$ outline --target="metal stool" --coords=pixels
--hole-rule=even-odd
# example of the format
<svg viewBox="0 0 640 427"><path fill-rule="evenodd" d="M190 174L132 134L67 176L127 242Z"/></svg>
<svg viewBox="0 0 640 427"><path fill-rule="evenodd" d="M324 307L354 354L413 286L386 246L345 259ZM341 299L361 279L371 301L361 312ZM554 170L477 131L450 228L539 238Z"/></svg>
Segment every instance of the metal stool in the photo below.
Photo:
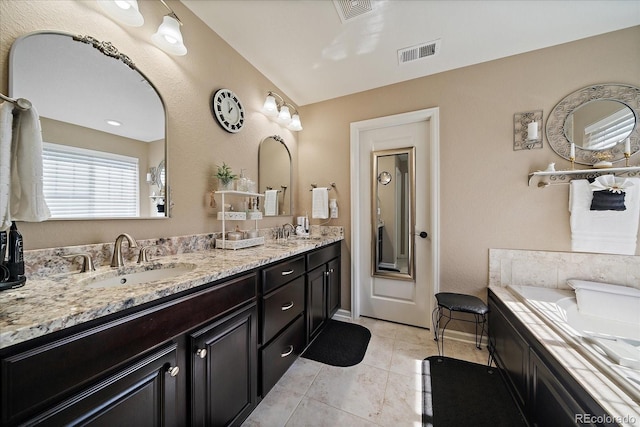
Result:
<svg viewBox="0 0 640 427"><path fill-rule="evenodd" d="M452 320L457 320L475 323L475 333L476 347L481 350L481 344L487 322L488 306L480 299L474 296L463 294L442 292L435 295L437 301L437 305L432 314L434 329L434 339L438 344L438 352L440 356L444 356L444 333L448 323ZM455 312L474 314L474 320L467 319L453 316ZM438 332L440 329L440 324L443 317L447 319L438 338ZM480 335L478 338L478 330L480 327Z"/></svg>

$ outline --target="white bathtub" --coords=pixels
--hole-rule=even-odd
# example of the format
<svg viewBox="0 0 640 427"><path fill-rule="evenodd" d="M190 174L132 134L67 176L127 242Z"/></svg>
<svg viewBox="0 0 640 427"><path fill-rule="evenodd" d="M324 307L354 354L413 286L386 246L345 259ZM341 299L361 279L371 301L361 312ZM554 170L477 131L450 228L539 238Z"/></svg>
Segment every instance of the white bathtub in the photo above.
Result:
<svg viewBox="0 0 640 427"><path fill-rule="evenodd" d="M579 310L575 291L527 286L509 286L509 290L548 320L548 324L587 353L591 354L592 358L603 371L615 376L636 399L640 399L640 323L635 321L635 316L628 322L617 314L609 317L603 307L616 311L616 305L603 294L596 297L600 303L590 308L597 307L597 316L589 309Z"/></svg>

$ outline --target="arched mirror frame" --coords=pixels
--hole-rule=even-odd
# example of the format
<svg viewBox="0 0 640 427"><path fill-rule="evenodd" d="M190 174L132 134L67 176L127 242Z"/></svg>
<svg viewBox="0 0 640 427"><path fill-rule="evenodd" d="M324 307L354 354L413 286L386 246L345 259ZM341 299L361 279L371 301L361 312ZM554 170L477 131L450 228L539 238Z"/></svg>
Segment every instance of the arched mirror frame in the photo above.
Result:
<svg viewBox="0 0 640 427"><path fill-rule="evenodd" d="M377 277L411 281L415 281L415 262L414 258L415 230L415 220L416 216L415 209L415 147L372 151L371 156L371 204L371 224L372 228L371 263L371 273L373 277ZM408 188L404 188L404 195L409 196L403 210L406 230L401 234L407 239L407 266L406 271L400 271L384 270L379 268L380 252L380 230L378 192L378 187L388 187L393 185L395 179L393 173L379 167L379 157L407 155L407 170L406 183ZM390 179L377 179L386 173L390 175Z"/></svg>
<svg viewBox="0 0 640 427"><path fill-rule="evenodd" d="M607 100L620 102L631 109L635 116L635 125L629 136L632 155L640 151L640 88L624 84L599 84L582 88L570 94L561 100L553 109L549 115L546 125L546 133L549 144L556 153L563 158L569 160L571 143L565 133L565 124L568 118L580 107L599 100ZM580 148L576 144L575 149L575 163L587 165L593 165L600 160L593 155L599 151ZM624 159L624 141L621 141L614 146L601 151L608 151L612 156L609 161L616 162Z"/></svg>
<svg viewBox="0 0 640 427"><path fill-rule="evenodd" d="M288 160L289 166L288 182L283 188L281 182L279 188L273 187L272 189L280 191L278 199L281 195L284 203L288 199L288 206L284 207L284 214L281 213L283 209L278 208L278 216L292 216L292 198L291 200L292 188L292 162L291 153L283 138L278 135L272 135L263 139L260 144L258 154L258 184L259 192L263 192L267 189L265 182L265 171L268 167L267 164L272 164L272 162L268 162L263 151L263 145L268 140L272 139L280 143L286 152Z"/></svg>
<svg viewBox="0 0 640 427"><path fill-rule="evenodd" d="M164 167L164 184L160 189L166 208L163 216L155 216L151 215L147 216L129 217L101 217L79 218L55 218L50 220L63 220L72 219L76 220L133 219L160 219L170 217L171 195L169 182L168 153L168 123L166 107L164 100L154 84L149 79L135 64L129 57L118 50L111 42L101 41L89 35L76 35L62 31L48 30L31 32L23 35L15 40L10 50L9 65L9 95L13 97L20 97L20 94L13 93L13 85L12 81L15 71L12 66L15 47L25 38L41 34L58 35L71 38L75 42L82 43L93 46L97 50L106 56L122 62L124 65L137 72L155 92L162 106L164 113L164 145L163 154L164 158L162 162ZM140 171L141 175L144 175L144 171ZM157 181L152 184L158 184Z"/></svg>

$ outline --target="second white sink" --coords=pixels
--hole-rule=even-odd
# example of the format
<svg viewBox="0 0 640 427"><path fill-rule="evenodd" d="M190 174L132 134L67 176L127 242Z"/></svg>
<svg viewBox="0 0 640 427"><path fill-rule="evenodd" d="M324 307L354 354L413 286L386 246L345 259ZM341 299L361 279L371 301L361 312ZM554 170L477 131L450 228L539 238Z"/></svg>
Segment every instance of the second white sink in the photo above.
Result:
<svg viewBox="0 0 640 427"><path fill-rule="evenodd" d="M85 279L84 284L89 288L101 288L119 286L127 286L141 284L163 280L181 275L191 271L197 266L194 264L181 264L173 266L161 267L156 269L120 274L103 278L93 278Z"/></svg>

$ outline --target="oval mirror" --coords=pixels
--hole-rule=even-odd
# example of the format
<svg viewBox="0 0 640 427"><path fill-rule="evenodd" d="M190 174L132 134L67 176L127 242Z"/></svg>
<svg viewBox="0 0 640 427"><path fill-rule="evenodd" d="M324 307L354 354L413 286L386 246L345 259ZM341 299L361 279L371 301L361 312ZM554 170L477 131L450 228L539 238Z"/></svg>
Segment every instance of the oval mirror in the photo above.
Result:
<svg viewBox="0 0 640 427"><path fill-rule="evenodd" d="M413 225L415 221L415 174L414 167L415 147L376 151L372 152L372 219L372 237L376 244L372 245L372 275L376 277L385 277L403 280L413 280L415 271L414 264L414 242Z"/></svg>
<svg viewBox="0 0 640 427"><path fill-rule="evenodd" d="M21 97L30 100L40 115L44 145L44 195L52 214L52 219L145 218L168 216L168 212L157 212L158 201L167 206L167 170L163 182L147 181L148 174L166 159L166 137L164 104L154 86L136 67L129 58L108 42L101 42L90 36L79 36L58 32L37 32L20 37L13 43L10 54L9 75L9 89L11 97Z"/></svg>
<svg viewBox="0 0 640 427"><path fill-rule="evenodd" d="M275 135L266 138L260 143L258 157L258 172L259 192L264 193L268 190L277 191L277 208L274 215L269 216L288 216L292 214L291 199L291 156L289 150L284 141L280 136Z"/></svg>
<svg viewBox="0 0 640 427"><path fill-rule="evenodd" d="M558 103L551 112L547 120L546 133L550 146L559 155L569 161L571 143L575 143L575 162L579 164L592 165L601 160L604 153L610 162L624 160L625 139L629 138L632 155L640 150L640 127L638 123L640 115L640 88L621 84L603 84L585 87L567 96Z"/></svg>

